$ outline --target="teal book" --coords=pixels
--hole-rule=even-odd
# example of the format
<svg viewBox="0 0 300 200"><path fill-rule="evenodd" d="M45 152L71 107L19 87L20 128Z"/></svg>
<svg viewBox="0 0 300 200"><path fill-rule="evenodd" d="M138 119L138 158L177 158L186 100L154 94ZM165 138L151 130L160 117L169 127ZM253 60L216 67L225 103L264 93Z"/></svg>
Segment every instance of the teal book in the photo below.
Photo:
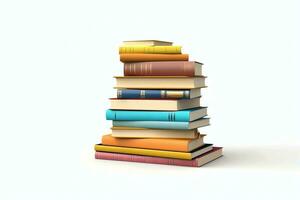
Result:
<svg viewBox="0 0 300 200"><path fill-rule="evenodd" d="M106 118L107 120L128 121L165 121L186 122L193 121L195 120L203 117L207 115L207 108L205 107L198 107L198 108L176 111L142 111L136 110L138 111L132 110L112 110L110 109L106 111Z"/></svg>
<svg viewBox="0 0 300 200"><path fill-rule="evenodd" d="M184 130L193 129L209 125L209 118L201 118L194 121L188 122L165 121L113 121L113 126L116 127L134 127L143 128L162 129L169 129Z"/></svg>

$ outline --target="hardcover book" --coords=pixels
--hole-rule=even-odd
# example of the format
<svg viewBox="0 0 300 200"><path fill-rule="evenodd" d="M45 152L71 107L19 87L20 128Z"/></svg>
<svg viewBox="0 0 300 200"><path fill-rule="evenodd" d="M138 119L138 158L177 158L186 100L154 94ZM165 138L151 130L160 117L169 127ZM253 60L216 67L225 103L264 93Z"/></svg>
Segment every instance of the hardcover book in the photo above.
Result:
<svg viewBox="0 0 300 200"><path fill-rule="evenodd" d="M199 167L216 159L222 156L222 147L213 147L213 149L203 154L198 156L191 160L176 159L148 156L137 155L125 154L118 153L100 152L96 152L95 154L95 158L98 159L108 160L123 161L134 162L145 163L158 164L173 165L180 166L195 167Z"/></svg>
<svg viewBox="0 0 300 200"><path fill-rule="evenodd" d="M188 99L178 99L180 100L174 99L121 99L111 98L110 101L110 105L111 103L110 109L123 110L180 110L192 108L200 107L200 98Z"/></svg>
<svg viewBox="0 0 300 200"><path fill-rule="evenodd" d="M120 54L120 61L125 63L128 62L136 62L153 61L188 61L189 57L189 55L187 54L145 54L137 53L133 54Z"/></svg>
<svg viewBox="0 0 300 200"><path fill-rule="evenodd" d="M184 139L194 139L199 137L199 133L198 133L197 129L186 130L162 129L143 128L131 127L112 127L111 130L111 134L113 137L122 138L163 138Z"/></svg>
<svg viewBox="0 0 300 200"><path fill-rule="evenodd" d="M184 90L153 90L125 89L118 89L117 92L117 98L132 99L142 98L149 99L189 99L199 97L201 96L201 92L200 88L194 88L196 89Z"/></svg>
<svg viewBox="0 0 300 200"><path fill-rule="evenodd" d="M110 109L106 111L106 119L109 120L130 121L171 121L186 122L193 121L197 119L201 118L207 115L207 108L205 107L201 107L197 108L189 109L177 111L153 111L131 110L112 110Z"/></svg>
<svg viewBox="0 0 300 200"><path fill-rule="evenodd" d="M205 87L205 76L194 77L176 76L115 76L116 81L116 85L115 88L139 89L189 89Z"/></svg>
<svg viewBox="0 0 300 200"><path fill-rule="evenodd" d="M151 149L164 150L177 151L188 152L193 150L203 145L204 144L203 140L203 136L201 136L195 139L186 139L158 138L155 139L151 138L119 138L113 137L110 135L105 135L103 136L102 137L102 144L105 145L117 146L128 147L140 148Z"/></svg>
<svg viewBox="0 0 300 200"><path fill-rule="evenodd" d="M119 47L119 53L122 54L127 54L131 53L136 54L136 53L153 54L180 54L181 52L181 46L142 46L139 45L135 46L123 46Z"/></svg>
<svg viewBox="0 0 300 200"><path fill-rule="evenodd" d="M203 64L198 62L178 61L165 61L163 62L147 62L125 63L124 66L124 76L187 76L191 77L196 76L202 76L202 66Z"/></svg>
<svg viewBox="0 0 300 200"><path fill-rule="evenodd" d="M141 128L160 129L173 129L182 130L193 129L201 127L208 126L209 124L209 118L202 118L197 120L189 122L188 122L160 121L113 121L113 126L116 127L137 127Z"/></svg>
<svg viewBox="0 0 300 200"><path fill-rule="evenodd" d="M123 46L129 45L130 46L138 46L136 45L145 46L171 46L172 44L172 42L156 40L133 40L129 41L123 41Z"/></svg>
<svg viewBox="0 0 300 200"><path fill-rule="evenodd" d="M190 152L182 152L174 151L158 150L150 149L136 148L128 147L112 146L100 144L96 144L95 147L95 151L105 152L118 153L130 154L141 155L159 157L173 158L190 160L194 158L211 150L212 150L212 144L205 144L198 148Z"/></svg>

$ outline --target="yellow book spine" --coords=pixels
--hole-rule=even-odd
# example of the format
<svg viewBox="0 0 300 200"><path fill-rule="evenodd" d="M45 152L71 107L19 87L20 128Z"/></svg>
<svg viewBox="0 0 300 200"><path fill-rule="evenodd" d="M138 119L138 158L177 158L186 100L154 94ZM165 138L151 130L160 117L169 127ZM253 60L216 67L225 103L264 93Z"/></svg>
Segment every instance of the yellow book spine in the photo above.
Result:
<svg viewBox="0 0 300 200"><path fill-rule="evenodd" d="M119 52L120 54L131 53L140 53L157 54L180 54L181 52L181 46L123 46L119 47Z"/></svg>
<svg viewBox="0 0 300 200"><path fill-rule="evenodd" d="M132 154L148 156L162 157L171 158L183 159L190 160L192 159L192 157L191 153L185 152L177 152L171 151L155 150L149 149L131 148L114 146L98 145L96 144L94 149L97 151L109 152L120 153Z"/></svg>

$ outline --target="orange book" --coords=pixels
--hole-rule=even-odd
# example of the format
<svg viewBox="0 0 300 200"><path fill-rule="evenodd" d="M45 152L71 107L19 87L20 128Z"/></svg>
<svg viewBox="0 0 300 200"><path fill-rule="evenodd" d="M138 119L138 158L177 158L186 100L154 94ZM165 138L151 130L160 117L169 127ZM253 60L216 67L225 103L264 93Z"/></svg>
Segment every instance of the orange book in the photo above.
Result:
<svg viewBox="0 0 300 200"><path fill-rule="evenodd" d="M113 137L110 135L105 135L103 136L102 137L102 144L105 145L115 146L128 147L141 148L148 149L167 150L174 151L189 152L203 145L204 144L203 139L204 135L200 135L198 138L194 139L180 139L158 138L117 138Z"/></svg>
<svg viewBox="0 0 300 200"><path fill-rule="evenodd" d="M129 54L120 54L120 61L125 62L134 62L151 61L188 61L189 57L189 55L187 54L148 54L136 53L133 53Z"/></svg>

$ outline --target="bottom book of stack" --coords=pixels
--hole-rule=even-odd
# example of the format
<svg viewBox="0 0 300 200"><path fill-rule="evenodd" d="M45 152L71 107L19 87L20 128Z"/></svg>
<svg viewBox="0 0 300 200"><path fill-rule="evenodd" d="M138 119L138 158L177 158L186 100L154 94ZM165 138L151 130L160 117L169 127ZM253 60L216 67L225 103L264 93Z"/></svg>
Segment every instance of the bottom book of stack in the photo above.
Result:
<svg viewBox="0 0 300 200"><path fill-rule="evenodd" d="M158 139L146 138L142 139L138 138L116 138L109 135L104 135L102 138L102 144L95 144L95 158L98 159L111 160L135 162L159 164L174 165L182 166L199 167L222 156L222 147L215 147L211 144L205 144L203 141L203 137L206 135L200 135L194 139L168 139L164 138Z"/></svg>

